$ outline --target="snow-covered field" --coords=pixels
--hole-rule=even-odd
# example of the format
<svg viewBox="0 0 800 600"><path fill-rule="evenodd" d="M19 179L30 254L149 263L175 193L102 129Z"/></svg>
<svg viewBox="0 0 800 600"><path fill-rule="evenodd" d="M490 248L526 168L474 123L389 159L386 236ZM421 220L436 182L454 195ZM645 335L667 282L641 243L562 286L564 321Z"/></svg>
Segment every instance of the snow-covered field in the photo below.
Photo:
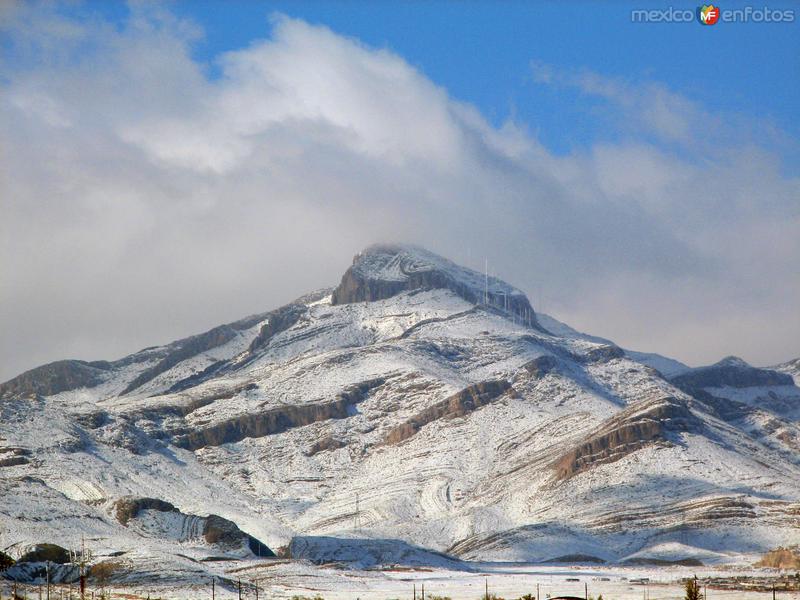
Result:
<svg viewBox="0 0 800 600"><path fill-rule="evenodd" d="M262 562L253 564L232 566L226 569L227 585L218 578L215 587L215 598L238 598L238 581L242 581L242 597L254 599L258 585L260 598L291 598L295 596L313 597L319 595L328 600L347 600L364 599L385 600L416 597L421 598L423 587L427 598L434 596L450 597L454 600L480 600L488 586L489 593L511 600L527 594L538 595L543 599L566 595L583 597L586 592L596 599L599 595L608 600L678 600L684 597L683 579L697 576L701 586L707 578L774 577L778 574L774 570L737 567L718 569L679 567L650 567L646 568L555 566L477 563L468 572L438 569L369 571L322 567L287 561ZM172 586L132 583L126 586L109 586L112 596L188 599L211 598L211 578L198 578L196 585ZM743 600L772 599L772 591L718 589L713 586L702 589L708 599ZM775 597L781 600L798 600L800 592L778 590ZM23 586L31 598L37 597L39 586ZM4 597L10 593L11 585L0 583ZM67 597L70 587L57 586ZM73 597L77 597L77 589L72 586Z"/></svg>

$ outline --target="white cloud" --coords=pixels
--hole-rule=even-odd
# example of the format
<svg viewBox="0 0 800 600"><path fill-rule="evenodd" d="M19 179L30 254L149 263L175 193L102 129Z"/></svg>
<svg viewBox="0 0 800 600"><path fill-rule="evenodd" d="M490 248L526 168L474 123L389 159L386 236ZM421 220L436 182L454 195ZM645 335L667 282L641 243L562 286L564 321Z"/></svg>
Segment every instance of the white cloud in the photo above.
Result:
<svg viewBox="0 0 800 600"><path fill-rule="evenodd" d="M695 139L695 121L706 116L690 101L660 85L607 80L595 74L559 75L539 65L537 79L551 85L571 85L606 99L632 127L627 142L596 144L564 157L551 154L519 123L492 127L473 106L459 102L396 55L297 20L277 16L261 41L219 57L219 78L191 58L198 28L149 5L135 6L130 22L121 30L99 21L79 23L60 17L57 11L20 5L0 15L0 24L17 49L14 62L0 65L0 203L0 256L5 287L1 299L3 377L60 356L112 357L275 306L313 288L334 284L356 250L376 240L409 240L479 267L484 256L507 278L537 296L543 286L548 308L583 328L630 345L700 362L734 352L761 364L798 355L800 288L795 262L800 253L799 180L782 174L777 156L747 138L735 146Z"/></svg>
<svg viewBox="0 0 800 600"><path fill-rule="evenodd" d="M334 143L349 150L396 165L411 161L429 161L443 168L458 160L462 141L462 130L446 93L419 74L399 57L386 51L372 50L321 27L313 27L301 21L279 17L275 19L273 38L221 56L222 76L218 82L208 83L195 91L203 100L190 113L166 117L157 114L126 126L122 134L125 140L139 145L156 159L182 167L223 173L238 167L254 153L264 150L274 155L271 135L288 123L305 129L306 133L324 143Z"/></svg>

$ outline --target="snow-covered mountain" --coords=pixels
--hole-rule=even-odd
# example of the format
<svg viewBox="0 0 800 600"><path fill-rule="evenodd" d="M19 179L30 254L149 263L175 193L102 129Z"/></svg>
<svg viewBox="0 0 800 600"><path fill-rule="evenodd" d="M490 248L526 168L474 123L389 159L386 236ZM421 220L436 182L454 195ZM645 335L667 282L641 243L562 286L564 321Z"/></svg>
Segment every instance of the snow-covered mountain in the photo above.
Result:
<svg viewBox="0 0 800 600"><path fill-rule="evenodd" d="M797 386L797 360L768 371L732 358L697 370L665 357L624 350L610 342L579 333L545 315L536 314L522 291L413 246L374 246L357 255L337 288L316 292L282 307L111 362L62 361L31 370L0 386L0 547L13 555L44 541L75 549L84 541L98 555L124 556L131 568L164 580L214 569L213 557L250 557L278 552L309 559L452 564L456 560L573 561L578 555L608 562L698 559L710 563L742 561L778 546L800 544L800 390Z"/></svg>

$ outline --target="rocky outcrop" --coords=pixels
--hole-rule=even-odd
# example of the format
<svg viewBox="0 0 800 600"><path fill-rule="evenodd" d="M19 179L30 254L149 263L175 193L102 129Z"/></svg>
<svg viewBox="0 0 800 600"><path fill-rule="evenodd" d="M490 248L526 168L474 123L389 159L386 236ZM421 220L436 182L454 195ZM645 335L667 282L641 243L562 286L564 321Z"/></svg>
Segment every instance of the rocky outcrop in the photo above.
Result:
<svg viewBox="0 0 800 600"><path fill-rule="evenodd" d="M221 375L230 368L230 361L226 360L220 360L213 363L201 371L191 375L178 381L165 391L168 394L179 392L196 386L214 377Z"/></svg>
<svg viewBox="0 0 800 600"><path fill-rule="evenodd" d="M194 387L210 379L221 376L233 368L240 368L255 359L259 355L258 351L266 347L272 338L279 333L288 329L295 324L306 310L305 306L298 301L265 314L259 315L259 319L253 325L260 321L266 321L262 326L248 348L249 356L239 363L231 360L221 360L213 363L201 371L176 382L168 389L166 393L174 393Z"/></svg>
<svg viewBox="0 0 800 600"><path fill-rule="evenodd" d="M186 338L172 343L165 347L154 347L145 349L114 362L103 361L61 360L32 369L0 385L0 398L38 395L47 396L80 388L97 386L110 378L120 369L136 363L158 360L156 364L142 372L128 384L122 393L125 394L135 390L184 360L225 344L234 338L238 331L250 328L266 318L266 313L248 317L232 323L216 327L204 333Z"/></svg>
<svg viewBox="0 0 800 600"><path fill-rule="evenodd" d="M451 419L464 416L473 411L496 400L511 389L511 384L506 380L490 380L471 385L458 392L418 413L402 424L390 430L385 439L384 443L388 445L397 444L415 435L422 427L439 419Z"/></svg>
<svg viewBox="0 0 800 600"><path fill-rule="evenodd" d="M156 498L125 497L116 501L113 506L115 517L121 524L126 526L144 510L152 510L160 512L172 512L202 522L202 536L206 543L229 549L247 548L255 555L261 557L271 557L275 556L272 550L255 538L243 532L234 522L212 513L206 517L199 517L183 513L170 503Z"/></svg>
<svg viewBox="0 0 800 600"><path fill-rule="evenodd" d="M555 356L549 355L543 355L529 361L522 366L534 379L540 379L547 375L558 371L559 362Z"/></svg>
<svg viewBox="0 0 800 600"><path fill-rule="evenodd" d="M101 410L97 410L77 415L75 417L76 422L85 427L92 429L96 429L110 422L111 418L108 412Z"/></svg>
<svg viewBox="0 0 800 600"><path fill-rule="evenodd" d="M665 529L675 526L676 521L681 524L676 527L717 526L720 521L751 519L757 518L756 507L742 495L733 496L716 495L682 500L675 502L663 502L655 506L640 506L620 507L592 521L589 525L596 530L601 530L609 533L623 531L631 527L639 527L657 529ZM672 485L681 485L681 480L672 480Z"/></svg>
<svg viewBox="0 0 800 600"><path fill-rule="evenodd" d="M347 418L349 403L341 398L330 402L296 405L287 405L257 413L244 414L177 437L173 440L176 446L191 450L195 450L205 447L237 442L247 438L256 438L283 432L291 428L304 426L315 422L333 419Z"/></svg>
<svg viewBox="0 0 800 600"><path fill-rule="evenodd" d="M347 442L343 440L329 436L325 436L311 445L304 453L307 456L313 456L321 452L336 450L347 446Z"/></svg>
<svg viewBox="0 0 800 600"><path fill-rule="evenodd" d="M247 438L256 438L283 432L289 429L331 419L342 419L350 416L350 407L364 400L371 391L384 383L385 379L381 378L366 381L343 390L333 401L317 403L286 405L256 413L248 413L175 437L174 445L191 450L195 450L205 447L237 442Z"/></svg>
<svg viewBox="0 0 800 600"><path fill-rule="evenodd" d="M607 421L576 446L553 462L557 480L567 479L596 465L615 462L640 449L653 444L669 443L669 432L696 431L702 427L700 420L694 416L684 403L674 398L665 398L635 404Z"/></svg>
<svg viewBox="0 0 800 600"><path fill-rule="evenodd" d="M20 397L36 395L47 396L84 387L93 387L103 382L108 377L109 363L103 361L93 362L88 362L76 360L60 360L28 371L0 385L0 398L11 397Z"/></svg>
<svg viewBox="0 0 800 600"><path fill-rule="evenodd" d="M473 304L486 304L490 307L500 310L533 327L538 327L535 313L526 296L515 288L493 277L488 278L488 287L484 275L460 266L420 248L402 245L375 245L357 255L333 292L331 300L333 305L360 302L371 302L392 297L404 291L419 290L448 289Z"/></svg>
<svg viewBox="0 0 800 600"><path fill-rule="evenodd" d="M288 329L296 323L302 314L306 312L306 306L299 304L290 304L271 312L267 316L267 321L261 328L257 336L250 345L249 351L252 353L257 350L266 346L273 337L277 334Z"/></svg>
<svg viewBox="0 0 800 600"><path fill-rule="evenodd" d="M772 370L753 367L737 357L728 357L713 365L694 369L673 377L670 381L681 389L688 390L726 386L740 388L763 386L772 386L793 385L794 381L791 375Z"/></svg>
<svg viewBox="0 0 800 600"><path fill-rule="evenodd" d="M8 467L26 464L30 462L29 457L30 451L24 448L16 447L0 447L0 468L4 467Z"/></svg>
<svg viewBox="0 0 800 600"><path fill-rule="evenodd" d="M161 350L161 359L158 363L141 373L123 390L122 394L130 393L183 361L223 345L234 339L238 332L251 328L283 309L269 313L252 315L231 323L221 325L203 333L176 341L168 345L165 351ZM174 385L170 391L177 391L196 385L209 377L199 378L195 374L194 378L199 380L187 384L183 381ZM218 361L206 369L209 375L216 374L227 361ZM154 349L147 349L113 364L121 365L140 355L145 354Z"/></svg>
<svg viewBox="0 0 800 600"><path fill-rule="evenodd" d="M337 563L345 563L363 568L394 565L447 568L455 570L463 569L464 565L459 559L444 553L413 545L405 541L397 539L363 538L340 538L325 536L298 536L293 538L285 552L286 556L296 560L307 560L316 564Z"/></svg>
<svg viewBox="0 0 800 600"><path fill-rule="evenodd" d="M793 377L795 384L796 385L800 386L800 357L775 366L770 369L785 373Z"/></svg>
<svg viewBox="0 0 800 600"><path fill-rule="evenodd" d="M605 564L607 561L601 558L591 555L577 553L575 554L569 554L555 557L542 561L545 563L560 563L572 565L581 564Z"/></svg>
<svg viewBox="0 0 800 600"><path fill-rule="evenodd" d="M236 337L236 330L230 325L222 325L204 333L184 339L176 343L174 348L155 365L144 371L131 381L129 385L123 390L122 394L130 393L180 363L201 353L223 345Z"/></svg>
<svg viewBox="0 0 800 600"><path fill-rule="evenodd" d="M606 344L591 349L584 354L578 357L579 361L587 364L598 363L606 363L612 360L626 357L623 349L613 344Z"/></svg>
<svg viewBox="0 0 800 600"><path fill-rule="evenodd" d="M148 509L163 512L178 512L178 509L168 502L159 499L153 498L124 497L117 500L113 506L114 514L118 522L123 525L127 525L129 521L137 516L140 511Z"/></svg>
<svg viewBox="0 0 800 600"><path fill-rule="evenodd" d="M10 567L15 563L14 559L10 556L1 551L0 552L0 572L1 572Z"/></svg>
<svg viewBox="0 0 800 600"><path fill-rule="evenodd" d="M66 549L53 543L41 543L30 547L20 556L17 563L48 562L58 564L67 564L71 561L70 552Z"/></svg>
<svg viewBox="0 0 800 600"><path fill-rule="evenodd" d="M206 542L209 544L232 548L236 548L246 544L250 551L255 555L263 558L274 557L275 553L267 546L255 538L241 531L235 523L217 515L211 514L205 520L203 531L203 536Z"/></svg>

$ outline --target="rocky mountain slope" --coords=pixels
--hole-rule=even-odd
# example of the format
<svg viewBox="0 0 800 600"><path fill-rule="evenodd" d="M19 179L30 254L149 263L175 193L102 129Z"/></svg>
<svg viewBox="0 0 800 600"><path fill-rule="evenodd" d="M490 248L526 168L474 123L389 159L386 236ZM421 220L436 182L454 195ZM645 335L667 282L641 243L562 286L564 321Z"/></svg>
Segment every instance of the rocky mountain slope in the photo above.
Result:
<svg viewBox="0 0 800 600"><path fill-rule="evenodd" d="M581 334L547 316L535 314L524 294L506 283L458 266L421 248L377 245L357 255L338 287L311 294L285 306L111 362L62 361L31 370L0 386L0 548L13 556L38 543L53 542L75 549L84 541L99 556L122 556L131 569L179 578L213 571L214 558L253 558L279 551L316 561L337 560L374 563L453 563L459 560L566 561L575 554L611 562L694 559L709 563L744 561L773 548L800 544L800 394L792 364L762 370L732 358L698 370L664 357L624 350L605 340Z"/></svg>

